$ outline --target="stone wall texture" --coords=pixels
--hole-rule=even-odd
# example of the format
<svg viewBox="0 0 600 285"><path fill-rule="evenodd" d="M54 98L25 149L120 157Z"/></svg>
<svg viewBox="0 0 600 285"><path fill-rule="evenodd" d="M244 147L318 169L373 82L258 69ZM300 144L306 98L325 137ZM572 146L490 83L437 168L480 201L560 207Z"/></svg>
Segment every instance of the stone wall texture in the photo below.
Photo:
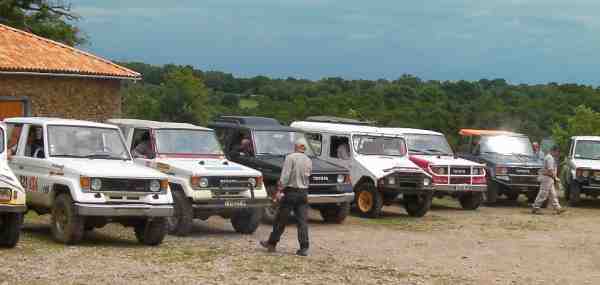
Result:
<svg viewBox="0 0 600 285"><path fill-rule="evenodd" d="M83 78L21 75L6 75L0 74L0 96L25 97L29 99L32 116L40 116L69 118L102 122L108 118L121 116L121 97L119 93L121 84L120 80Z"/></svg>

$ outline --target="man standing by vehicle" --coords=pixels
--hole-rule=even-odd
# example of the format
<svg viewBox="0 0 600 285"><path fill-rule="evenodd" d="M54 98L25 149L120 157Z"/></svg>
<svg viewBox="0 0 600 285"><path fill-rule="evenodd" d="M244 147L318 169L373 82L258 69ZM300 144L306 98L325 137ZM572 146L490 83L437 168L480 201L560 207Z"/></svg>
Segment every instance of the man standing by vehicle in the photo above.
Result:
<svg viewBox="0 0 600 285"><path fill-rule="evenodd" d="M540 206L548 199L552 205L556 214L560 214L564 212L559 203L555 185L561 182L557 176L557 165L554 160L559 157L559 149L558 145L554 145L544 159L544 164L541 170L541 179L540 190L533 205L532 214L541 214Z"/></svg>
<svg viewBox="0 0 600 285"><path fill-rule="evenodd" d="M533 142L532 145L533 150L534 154L535 157L541 160L544 160L545 156L543 151L542 151L538 142Z"/></svg>
<svg viewBox="0 0 600 285"><path fill-rule="evenodd" d="M308 256L309 243L307 217L308 204L307 203L307 191L309 184L309 177L312 171L312 162L310 158L304 154L306 146L301 142L297 142L294 147L296 152L290 154L286 157L280 179L278 183L278 190L273 197L274 201L279 203L279 210L273 225L273 230L267 241L261 241L260 244L271 252L275 251L276 246L285 230L290 213L293 211L297 220L298 239L300 247L296 254L300 256Z"/></svg>

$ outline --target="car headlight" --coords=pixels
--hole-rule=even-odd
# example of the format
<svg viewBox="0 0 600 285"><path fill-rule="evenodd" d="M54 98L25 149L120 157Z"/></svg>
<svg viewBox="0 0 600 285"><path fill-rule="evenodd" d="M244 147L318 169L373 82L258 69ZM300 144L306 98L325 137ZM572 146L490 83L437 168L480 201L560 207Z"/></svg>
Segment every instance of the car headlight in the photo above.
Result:
<svg viewBox="0 0 600 285"><path fill-rule="evenodd" d="M249 177L248 182L252 187L256 187L257 183L256 179L254 178L250 178Z"/></svg>
<svg viewBox="0 0 600 285"><path fill-rule="evenodd" d="M473 167L473 175L483 175L484 173L484 169L479 167L475 167L474 169Z"/></svg>
<svg viewBox="0 0 600 285"><path fill-rule="evenodd" d="M345 175L340 174L338 175L337 176L337 183L340 184L344 183L345 179Z"/></svg>
<svg viewBox="0 0 600 285"><path fill-rule="evenodd" d="M389 176L387 180L388 184L395 184L396 180L395 182L395 177L391 176L390 178Z"/></svg>
<svg viewBox="0 0 600 285"><path fill-rule="evenodd" d="M91 185L91 190L95 191L99 191L102 187L102 180L99 178L92 178L91 180L90 187Z"/></svg>
<svg viewBox="0 0 600 285"><path fill-rule="evenodd" d="M11 200L12 198L12 190L9 188L0 188L0 202L7 202Z"/></svg>
<svg viewBox="0 0 600 285"><path fill-rule="evenodd" d="M208 178L204 177L202 177L199 182L199 186L205 188L209 186L209 183Z"/></svg>
<svg viewBox="0 0 600 285"><path fill-rule="evenodd" d="M150 191L155 192L159 192L161 189L161 184L159 180L152 180L150 183Z"/></svg>
<svg viewBox="0 0 600 285"><path fill-rule="evenodd" d="M423 186L429 186L431 183L431 179L427 178L424 178L423 182Z"/></svg>
<svg viewBox="0 0 600 285"><path fill-rule="evenodd" d="M496 175L504 175L508 174L508 168L504 167L496 167Z"/></svg>
<svg viewBox="0 0 600 285"><path fill-rule="evenodd" d="M432 172L439 175L447 175L448 171L447 172L448 168L446 167L441 167L437 166L439 167L431 167Z"/></svg>

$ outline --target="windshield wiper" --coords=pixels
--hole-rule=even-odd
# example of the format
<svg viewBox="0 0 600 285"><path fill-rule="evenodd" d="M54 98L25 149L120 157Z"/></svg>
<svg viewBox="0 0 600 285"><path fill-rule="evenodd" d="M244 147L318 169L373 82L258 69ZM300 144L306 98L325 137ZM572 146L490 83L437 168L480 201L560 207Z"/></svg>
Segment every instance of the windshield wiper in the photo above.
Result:
<svg viewBox="0 0 600 285"><path fill-rule="evenodd" d="M428 149L425 151L437 153L441 155L452 155L444 151L436 149Z"/></svg>
<svg viewBox="0 0 600 285"><path fill-rule="evenodd" d="M423 154L426 152L423 150L419 149L415 149L409 148L409 150L408 148L409 152L414 152Z"/></svg>
<svg viewBox="0 0 600 285"><path fill-rule="evenodd" d="M84 158L84 156L77 155L65 154L53 154L50 156L55 157L60 157L77 158Z"/></svg>
<svg viewBox="0 0 600 285"><path fill-rule="evenodd" d="M108 153L93 153L95 154L91 154L81 157L92 159L104 159L121 160L127 160L127 159L120 157L115 157Z"/></svg>

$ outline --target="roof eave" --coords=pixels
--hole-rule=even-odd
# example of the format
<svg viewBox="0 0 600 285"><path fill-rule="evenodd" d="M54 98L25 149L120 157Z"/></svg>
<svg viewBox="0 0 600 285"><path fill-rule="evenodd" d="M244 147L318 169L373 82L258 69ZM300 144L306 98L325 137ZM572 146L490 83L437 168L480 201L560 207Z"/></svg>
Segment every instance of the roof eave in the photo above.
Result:
<svg viewBox="0 0 600 285"><path fill-rule="evenodd" d="M101 79L124 80L128 80L137 81L142 79L141 75L136 77L128 76L106 75L85 74L67 73L36 72L26 71L12 71L0 70L0 75L21 75L38 76L61 77L89 78L90 79Z"/></svg>

